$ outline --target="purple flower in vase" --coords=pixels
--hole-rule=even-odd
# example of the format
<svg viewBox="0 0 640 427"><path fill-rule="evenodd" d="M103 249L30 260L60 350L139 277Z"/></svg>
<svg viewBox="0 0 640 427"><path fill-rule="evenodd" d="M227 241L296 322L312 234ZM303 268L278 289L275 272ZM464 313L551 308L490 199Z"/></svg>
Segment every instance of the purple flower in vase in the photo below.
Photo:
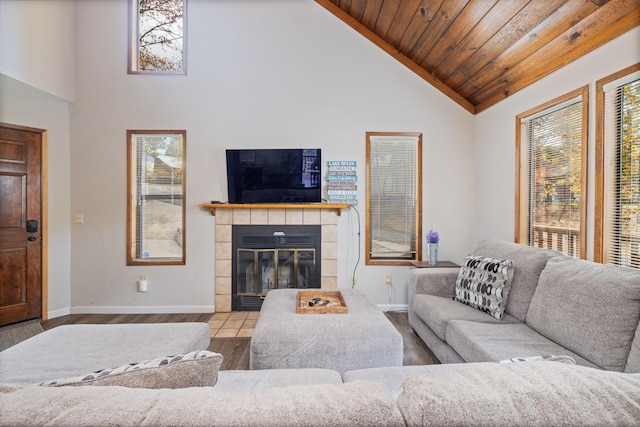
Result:
<svg viewBox="0 0 640 427"><path fill-rule="evenodd" d="M439 239L440 239L439 235L440 234L432 229L430 229L427 234L426 237L427 244L428 243L439 243Z"/></svg>

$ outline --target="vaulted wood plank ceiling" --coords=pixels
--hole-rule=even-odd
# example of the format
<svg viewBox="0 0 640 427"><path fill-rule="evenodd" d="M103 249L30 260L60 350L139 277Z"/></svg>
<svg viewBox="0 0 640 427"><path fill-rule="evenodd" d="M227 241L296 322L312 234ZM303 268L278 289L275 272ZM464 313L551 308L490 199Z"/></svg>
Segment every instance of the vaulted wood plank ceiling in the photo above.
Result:
<svg viewBox="0 0 640 427"><path fill-rule="evenodd" d="M322 6L472 113L477 113L484 110L640 24L640 0L315 0Z"/></svg>

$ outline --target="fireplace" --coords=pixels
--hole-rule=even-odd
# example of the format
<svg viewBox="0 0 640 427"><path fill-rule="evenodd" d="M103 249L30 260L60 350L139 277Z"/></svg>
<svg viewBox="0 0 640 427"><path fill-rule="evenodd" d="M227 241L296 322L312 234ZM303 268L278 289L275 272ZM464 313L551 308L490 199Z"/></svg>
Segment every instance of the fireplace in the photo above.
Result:
<svg viewBox="0 0 640 427"><path fill-rule="evenodd" d="M232 225L232 311L258 311L266 294L272 289L289 288L309 289L321 287L321 225Z"/></svg>

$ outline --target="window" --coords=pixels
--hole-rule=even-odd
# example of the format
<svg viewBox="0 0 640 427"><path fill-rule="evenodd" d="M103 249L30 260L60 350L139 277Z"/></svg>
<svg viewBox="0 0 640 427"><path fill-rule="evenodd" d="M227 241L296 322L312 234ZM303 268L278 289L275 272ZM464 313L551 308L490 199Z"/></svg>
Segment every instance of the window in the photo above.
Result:
<svg viewBox="0 0 640 427"><path fill-rule="evenodd" d="M586 86L517 116L516 149L519 159L516 165L516 242L538 247L553 249L574 257L586 258L586 199L588 87Z"/></svg>
<svg viewBox="0 0 640 427"><path fill-rule="evenodd" d="M640 63L600 80L596 84L596 214L594 244L594 260L608 264L640 268Z"/></svg>
<svg viewBox="0 0 640 427"><path fill-rule="evenodd" d="M395 264L402 265L418 259L421 252L421 181L422 133L413 133L367 132L366 137L366 184L367 188L366 211L366 264Z"/></svg>
<svg viewBox="0 0 640 427"><path fill-rule="evenodd" d="M186 0L129 0L130 14L129 64L128 69L129 73L145 73L186 74L185 60L186 10Z"/></svg>
<svg viewBox="0 0 640 427"><path fill-rule="evenodd" d="M185 265L185 167L186 131L181 130L171 131L144 131L128 130L127 135L128 154L127 159L128 178L127 253L127 265Z"/></svg>

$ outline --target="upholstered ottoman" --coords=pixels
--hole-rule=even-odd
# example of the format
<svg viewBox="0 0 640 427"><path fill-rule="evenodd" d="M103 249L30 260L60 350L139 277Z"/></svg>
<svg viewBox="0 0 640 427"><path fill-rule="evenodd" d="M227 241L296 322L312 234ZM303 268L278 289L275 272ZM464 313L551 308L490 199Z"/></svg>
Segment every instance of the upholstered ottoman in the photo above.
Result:
<svg viewBox="0 0 640 427"><path fill-rule="evenodd" d="M167 356L207 349L210 343L210 330L207 323L181 323L117 324L80 324L59 326L41 333L0 352L0 383L33 384L45 381L83 375L95 371Z"/></svg>
<svg viewBox="0 0 640 427"><path fill-rule="evenodd" d="M381 311L370 300L364 293L354 290L341 290L349 312L342 314L296 314L297 289L279 289L270 291L263 302L258 320L251 340L250 369L297 368L320 368L333 369L343 373L350 370L373 367L394 366L401 366L403 361L403 341L401 335Z"/></svg>

